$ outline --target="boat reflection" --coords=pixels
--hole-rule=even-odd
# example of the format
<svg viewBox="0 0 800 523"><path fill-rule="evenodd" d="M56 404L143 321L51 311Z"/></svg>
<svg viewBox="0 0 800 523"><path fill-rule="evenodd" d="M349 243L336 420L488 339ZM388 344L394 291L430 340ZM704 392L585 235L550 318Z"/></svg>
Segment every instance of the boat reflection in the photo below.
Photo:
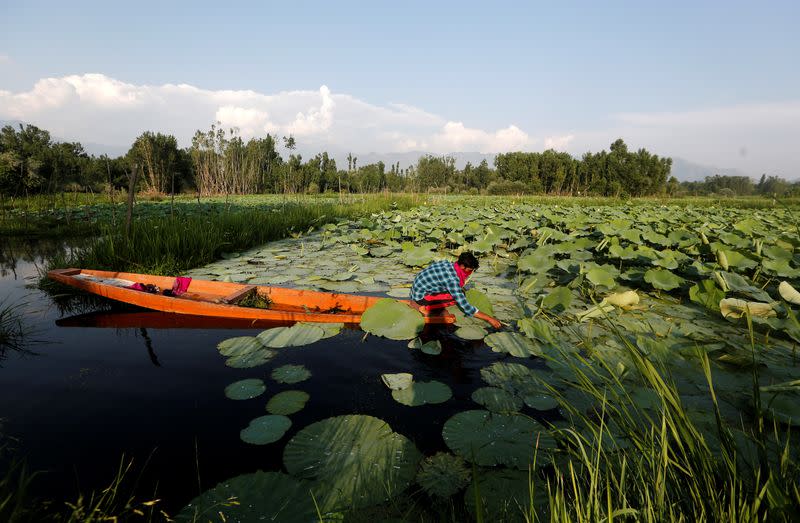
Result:
<svg viewBox="0 0 800 523"><path fill-rule="evenodd" d="M163 329L179 329L183 328L196 329L262 329L283 326L291 326L293 322L210 317L141 310L126 310L122 311L98 311L66 317L56 320L56 325L62 327L76 327L115 328L119 329L134 328Z"/></svg>

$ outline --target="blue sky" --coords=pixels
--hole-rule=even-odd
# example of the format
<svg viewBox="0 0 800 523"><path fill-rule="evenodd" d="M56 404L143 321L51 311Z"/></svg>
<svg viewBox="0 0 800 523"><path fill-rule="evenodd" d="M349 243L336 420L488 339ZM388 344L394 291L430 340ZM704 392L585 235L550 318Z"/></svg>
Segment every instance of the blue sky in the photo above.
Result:
<svg viewBox="0 0 800 523"><path fill-rule="evenodd" d="M201 2L4 2L0 6L0 119L18 119L49 125L70 138L103 143L104 136L126 143L124 131L100 129L114 121L136 137L135 121L164 126L154 130L175 133L186 146L192 128L205 127L222 114L249 134L295 131L305 147L371 151L425 149L441 153L460 146L488 152L513 149L540 150L549 145L576 153L606 147L617 133L633 146L723 167L736 167L755 174L766 170L789 177L800 176L791 153L800 139L800 81L799 2L567 2L557 6L550 3L514 2L221 2L205 5ZM140 102L129 112L94 102L86 95L97 81L116 85ZM175 92L166 97L159 88L181 83L204 91L190 101ZM262 98L247 101L243 95L219 100L224 91L258 93ZM146 101L154 99L169 104L169 119L158 119L165 111ZM59 103L47 102L54 97L45 87L61 92ZM67 97L59 81L79 94ZM314 125L298 126L297 115ZM45 78L53 85L36 87Z"/></svg>

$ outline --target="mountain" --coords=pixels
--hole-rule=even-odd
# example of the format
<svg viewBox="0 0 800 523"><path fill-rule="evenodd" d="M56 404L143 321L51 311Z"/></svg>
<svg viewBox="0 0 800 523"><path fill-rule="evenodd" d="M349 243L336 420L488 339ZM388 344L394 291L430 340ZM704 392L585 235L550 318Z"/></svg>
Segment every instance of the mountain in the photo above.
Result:
<svg viewBox="0 0 800 523"><path fill-rule="evenodd" d="M705 177L717 175L726 176L743 176L748 177L749 175L737 169L729 168L722 168L704 165L696 163L677 157L672 157L673 162L672 165L671 175L675 177L680 181L702 181Z"/></svg>

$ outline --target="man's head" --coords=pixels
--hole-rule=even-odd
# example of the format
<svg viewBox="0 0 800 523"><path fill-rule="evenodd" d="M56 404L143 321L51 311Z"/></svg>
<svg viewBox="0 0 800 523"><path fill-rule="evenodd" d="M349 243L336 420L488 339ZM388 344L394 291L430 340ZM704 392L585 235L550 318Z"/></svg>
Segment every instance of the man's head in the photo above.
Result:
<svg viewBox="0 0 800 523"><path fill-rule="evenodd" d="M470 274L479 267L479 262L472 252L466 251L459 255L457 262L466 273Z"/></svg>

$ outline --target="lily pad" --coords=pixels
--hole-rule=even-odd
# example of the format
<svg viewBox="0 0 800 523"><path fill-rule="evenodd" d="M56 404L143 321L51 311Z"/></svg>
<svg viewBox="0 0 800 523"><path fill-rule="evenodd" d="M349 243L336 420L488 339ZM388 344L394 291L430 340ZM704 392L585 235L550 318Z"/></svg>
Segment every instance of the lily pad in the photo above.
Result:
<svg viewBox="0 0 800 523"><path fill-rule="evenodd" d="M273 370L271 374L272 379L280 383L292 384L304 381L311 377L311 372L306 369L303 365L284 365Z"/></svg>
<svg viewBox="0 0 800 523"><path fill-rule="evenodd" d="M316 323L302 322L295 325L305 325L317 327L323 330L323 335L322 339L325 339L333 337L339 334L345 323Z"/></svg>
<svg viewBox="0 0 800 523"><path fill-rule="evenodd" d="M397 390L392 390L392 397L399 403L409 406L420 406L428 404L432 404L443 403L452 397L452 391L446 384L436 381L430 381L428 382L414 382L409 386L403 389Z"/></svg>
<svg viewBox="0 0 800 523"><path fill-rule="evenodd" d="M266 406L266 410L271 414L280 415L288 415L296 413L303 409L306 403L310 398L309 394L303 391L295 390L291 390L278 393L269 400Z"/></svg>
<svg viewBox="0 0 800 523"><path fill-rule="evenodd" d="M690 288L689 293L691 301L695 302L709 309L717 311L719 310L719 302L725 298L725 293L717 288L713 280L707 279L701 281Z"/></svg>
<svg viewBox="0 0 800 523"><path fill-rule="evenodd" d="M472 400L481 405L490 411L495 412L518 412L522 407L523 402L519 397L504 390L496 387L483 387L474 391L471 396Z"/></svg>
<svg viewBox="0 0 800 523"><path fill-rule="evenodd" d="M563 287L556 287L547 294L542 301L542 306L547 309L557 312L561 312L567 309L571 303L573 297L569 288Z"/></svg>
<svg viewBox="0 0 800 523"><path fill-rule="evenodd" d="M264 346L272 348L279 348L301 346L311 344L325 337L325 331L319 326L315 324L305 323L298 323L290 327L278 327L266 330L260 333L257 338Z"/></svg>
<svg viewBox="0 0 800 523"><path fill-rule="evenodd" d="M644 280L652 285L654 288L668 291L679 287L684 280L669 271L669 270L659 268L657 269L651 269L646 272L644 276Z"/></svg>
<svg viewBox="0 0 800 523"><path fill-rule="evenodd" d="M242 336L227 339L220 342L217 346L218 351L224 356L231 357L254 352L265 348L258 338L250 336Z"/></svg>
<svg viewBox="0 0 800 523"><path fill-rule="evenodd" d="M541 449L553 449L556 445L554 438L537 422L531 418L520 414L498 414L483 410L470 410L456 414L445 422L442 433L444 441L453 452L467 460L482 466L504 465L526 471L534 461L534 455L537 438L541 457Z"/></svg>
<svg viewBox="0 0 800 523"><path fill-rule="evenodd" d="M238 381L231 384L226 387L224 393L227 398L235 400L242 400L251 399L260 395L266 391L266 387L262 379L252 378Z"/></svg>
<svg viewBox="0 0 800 523"><path fill-rule="evenodd" d="M361 328L369 333L395 340L409 340L417 336L424 326L423 316L416 310L403 303L386 298L379 300L364 312L361 319Z"/></svg>
<svg viewBox="0 0 800 523"><path fill-rule="evenodd" d="M462 457L443 452L439 452L433 456L428 457L423 460L416 478L417 483L431 496L448 499L463 489L469 482L471 473Z"/></svg>
<svg viewBox="0 0 800 523"><path fill-rule="evenodd" d="M532 356L542 356L543 352L538 344L522 335L514 332L496 332L486 336L485 340L486 344L490 346L494 352L505 352L513 356L525 358Z"/></svg>
<svg viewBox="0 0 800 523"><path fill-rule="evenodd" d="M466 326L460 327L454 331L455 336L465 340L479 340L483 339L488 334L487 330L479 326L473 325L468 325Z"/></svg>
<svg viewBox="0 0 800 523"><path fill-rule="evenodd" d="M405 436L395 433L387 423L375 417L363 415L348 415L329 418L309 425L298 432L284 448L283 461L288 472L296 477L312 481L311 491L321 510L328 511L362 507L382 502L399 494L414 480L421 455L413 443Z"/></svg>
<svg viewBox="0 0 800 523"><path fill-rule="evenodd" d="M253 419L248 426L240 432L240 437L244 442L256 445L263 445L275 442L281 439L286 432L291 426L292 422L288 417L280 415L266 415Z"/></svg>
<svg viewBox="0 0 800 523"><path fill-rule="evenodd" d="M401 390L409 387L413 381L413 375L409 373L398 373L394 374L382 374L381 378L384 384L391 390Z"/></svg>
<svg viewBox="0 0 800 523"><path fill-rule="evenodd" d="M464 496L466 508L469 513L475 516L475 492L480 496L480 502L485 518L488 514L491 521L501 521L507 523L528 523L530 513L536 514L540 521L548 521L549 504L547 486L545 482L529 477L529 472L517 470L502 469L479 469ZM534 488L533 499L531 499L531 480Z"/></svg>
<svg viewBox="0 0 800 523"><path fill-rule="evenodd" d="M491 302L485 294L477 289L473 288L465 291L465 296L470 303L480 311L491 316L494 316L494 310Z"/></svg>
<svg viewBox="0 0 800 523"><path fill-rule="evenodd" d="M190 523L212 521L279 521L287 523L306 523L316 518L316 511L308 493L308 484L281 472L268 472L258 471L225 480L192 500L175 518L176 523Z"/></svg>
<svg viewBox="0 0 800 523"><path fill-rule="evenodd" d="M424 353L430 355L439 355L442 350L441 342L437 340L432 340L423 344L420 349Z"/></svg>

